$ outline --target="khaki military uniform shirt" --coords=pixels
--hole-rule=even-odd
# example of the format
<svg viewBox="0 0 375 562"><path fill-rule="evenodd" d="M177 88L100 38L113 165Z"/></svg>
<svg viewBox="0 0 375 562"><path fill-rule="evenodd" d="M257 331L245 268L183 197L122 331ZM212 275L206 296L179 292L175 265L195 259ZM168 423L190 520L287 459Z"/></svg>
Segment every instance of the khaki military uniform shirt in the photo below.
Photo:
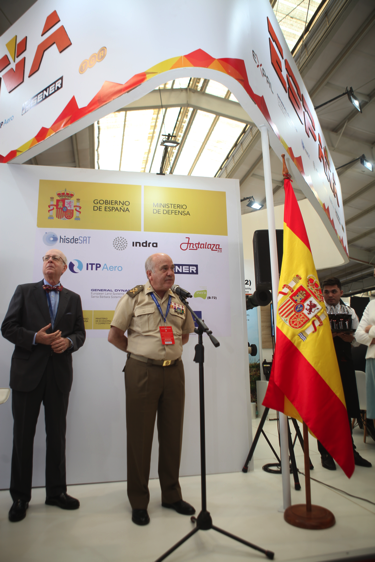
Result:
<svg viewBox="0 0 375 562"><path fill-rule="evenodd" d="M169 296L172 296L170 309L165 323L151 295L154 291L148 281L139 293L133 298L127 294L123 296L117 305L111 325L123 331L128 333L128 345L127 352L132 353L156 360L172 360L179 359L182 354L182 334L188 334L194 332L194 322L191 314L182 303L178 296L170 290L165 293L162 299L154 292L165 317ZM175 344L171 345L163 345L159 329L160 326L172 326Z"/></svg>

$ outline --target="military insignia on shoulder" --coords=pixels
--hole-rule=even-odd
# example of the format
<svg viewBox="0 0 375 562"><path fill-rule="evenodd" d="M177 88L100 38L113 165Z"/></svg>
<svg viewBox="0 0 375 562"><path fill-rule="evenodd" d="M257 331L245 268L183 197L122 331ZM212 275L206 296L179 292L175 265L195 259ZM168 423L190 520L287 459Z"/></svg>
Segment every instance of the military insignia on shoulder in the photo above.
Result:
<svg viewBox="0 0 375 562"><path fill-rule="evenodd" d="M132 298L133 298L143 290L144 286L145 285L138 285L127 292L126 294Z"/></svg>

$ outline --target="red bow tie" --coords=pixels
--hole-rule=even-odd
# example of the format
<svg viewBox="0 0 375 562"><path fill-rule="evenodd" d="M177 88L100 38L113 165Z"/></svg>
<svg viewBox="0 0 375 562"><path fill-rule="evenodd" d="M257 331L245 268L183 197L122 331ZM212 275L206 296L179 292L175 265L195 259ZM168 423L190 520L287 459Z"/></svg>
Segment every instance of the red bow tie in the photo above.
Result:
<svg viewBox="0 0 375 562"><path fill-rule="evenodd" d="M49 285L43 285L43 289L47 292L55 291L56 292L61 292L63 288L64 287L60 284L53 287Z"/></svg>

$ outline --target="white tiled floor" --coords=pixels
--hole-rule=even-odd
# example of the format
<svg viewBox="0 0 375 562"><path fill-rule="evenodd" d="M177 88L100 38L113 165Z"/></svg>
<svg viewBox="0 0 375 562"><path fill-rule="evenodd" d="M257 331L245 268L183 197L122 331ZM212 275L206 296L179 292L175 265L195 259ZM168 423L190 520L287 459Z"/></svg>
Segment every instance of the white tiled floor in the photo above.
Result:
<svg viewBox="0 0 375 562"><path fill-rule="evenodd" d="M275 561L306 561L311 562L355 559L375 551L375 442L368 437L367 444L363 444L362 433L357 429L354 434L358 452L373 464L372 468L357 468L349 481L340 469L333 472L322 469L314 440L311 440L310 456L315 468L311 473L312 477L355 495L370 500L372 504L350 497L312 481L312 503L328 508L335 514L336 526L323 531L307 531L290 526L285 522L281 511L282 501L281 476L267 473L261 469L265 463L274 461L273 455L262 435L254 454L255 470L245 474L239 469L239 473L209 476L207 480L207 507L211 514L214 525L275 553ZM160 506L159 482L153 479L150 483L151 497L149 512L152 522L146 527L138 527L131 522L125 482L70 487L69 492L81 500L81 508L73 513L44 505L45 489L36 489L25 520L16 524L9 523L7 516L11 501L8 491L0 492L0 561L6 562L153 562L195 527L188 519ZM198 532L168 558L169 562L205 562L267 560L264 555L224 536L212 530ZM200 477L181 478L184 497L200 511L201 501ZM305 503L304 481L301 475L302 490L297 492L292 485L292 503ZM266 421L265 430L273 442L277 443L276 421ZM301 447L296 444L297 466L303 471L303 457ZM260 419L258 419L253 422L254 435ZM244 450L244 462L247 454Z"/></svg>

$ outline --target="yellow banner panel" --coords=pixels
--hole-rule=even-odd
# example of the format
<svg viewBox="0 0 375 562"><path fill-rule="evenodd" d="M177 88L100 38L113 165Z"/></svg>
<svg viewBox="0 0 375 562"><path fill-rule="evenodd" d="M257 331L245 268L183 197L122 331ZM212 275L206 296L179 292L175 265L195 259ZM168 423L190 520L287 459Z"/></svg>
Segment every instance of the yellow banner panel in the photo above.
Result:
<svg viewBox="0 0 375 562"><path fill-rule="evenodd" d="M226 192L148 186L144 186L144 231L151 232L183 233L215 235L227 235Z"/></svg>
<svg viewBox="0 0 375 562"><path fill-rule="evenodd" d="M37 227L48 228L111 230L141 231L141 186L117 184L70 181L40 180L39 191Z"/></svg>
<svg viewBox="0 0 375 562"><path fill-rule="evenodd" d="M114 314L114 310L110 310L106 311L94 311L93 320L93 329L108 330L110 329L111 323L113 319Z"/></svg>
<svg viewBox="0 0 375 562"><path fill-rule="evenodd" d="M90 311L85 310L83 311L83 315L84 325L86 330L92 329L93 325L93 311L89 310Z"/></svg>

